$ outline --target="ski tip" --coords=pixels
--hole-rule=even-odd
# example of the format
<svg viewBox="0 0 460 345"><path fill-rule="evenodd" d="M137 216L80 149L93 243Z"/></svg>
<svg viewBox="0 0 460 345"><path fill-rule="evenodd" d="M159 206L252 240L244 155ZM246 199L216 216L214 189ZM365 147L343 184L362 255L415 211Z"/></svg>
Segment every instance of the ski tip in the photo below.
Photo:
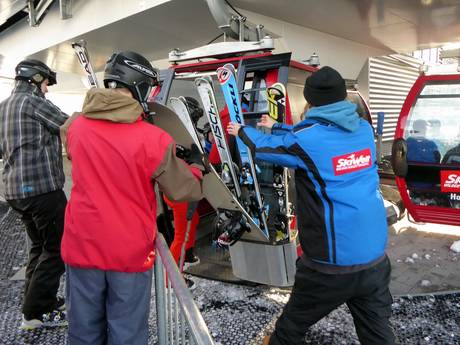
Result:
<svg viewBox="0 0 460 345"><path fill-rule="evenodd" d="M74 48L76 46L80 47L85 48L87 44L86 40L82 39L81 40L74 42L71 43L72 48Z"/></svg>
<svg viewBox="0 0 460 345"><path fill-rule="evenodd" d="M184 99L183 101L181 98L182 97L171 97L169 100L169 104L172 105L181 105L181 104L185 105Z"/></svg>
<svg viewBox="0 0 460 345"><path fill-rule="evenodd" d="M230 63L225 63L223 67L228 69L232 71L233 72L237 71L236 70L235 66L234 65Z"/></svg>
<svg viewBox="0 0 460 345"><path fill-rule="evenodd" d="M277 90L284 94L286 93L286 88L284 84L280 82L276 82L267 88L267 90Z"/></svg>
<svg viewBox="0 0 460 345"><path fill-rule="evenodd" d="M199 86L203 84L211 84L212 86L212 79L208 76L202 76L204 77L199 77L194 80L196 86Z"/></svg>
<svg viewBox="0 0 460 345"><path fill-rule="evenodd" d="M233 75L231 70L230 70L224 66L223 67L219 67L217 70L217 77L219 81L221 84L225 84L230 78Z"/></svg>

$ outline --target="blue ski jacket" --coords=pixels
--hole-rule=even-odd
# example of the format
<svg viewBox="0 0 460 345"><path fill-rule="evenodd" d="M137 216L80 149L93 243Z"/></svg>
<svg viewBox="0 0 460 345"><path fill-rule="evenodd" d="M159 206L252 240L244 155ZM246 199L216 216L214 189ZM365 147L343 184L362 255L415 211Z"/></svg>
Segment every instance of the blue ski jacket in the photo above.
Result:
<svg viewBox="0 0 460 345"><path fill-rule="evenodd" d="M387 238L387 228L386 213L379 187L373 131L368 122L359 118L354 104L347 101L342 101L310 109L305 120L293 126L278 123L273 126L271 135L264 134L254 128L245 126L240 129L239 136L255 154L255 158L295 169L296 197L296 210L300 243L305 257L314 263L338 266L365 266L383 259Z"/></svg>

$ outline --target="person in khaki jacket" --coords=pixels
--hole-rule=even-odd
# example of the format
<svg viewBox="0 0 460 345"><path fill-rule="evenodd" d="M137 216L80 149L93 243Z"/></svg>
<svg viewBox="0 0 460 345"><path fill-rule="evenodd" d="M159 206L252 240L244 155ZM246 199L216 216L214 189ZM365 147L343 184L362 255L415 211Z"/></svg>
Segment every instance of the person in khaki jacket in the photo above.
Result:
<svg viewBox="0 0 460 345"><path fill-rule="evenodd" d="M176 157L174 141L165 131L142 120L143 112L147 110L146 102L152 88L157 82L157 72L143 56L133 52L114 53L105 67L104 84L107 89L91 89L87 94L81 115L74 115L63 127L61 131L69 157L72 161L72 173L73 185L69 202L66 209L62 253L66 268L69 333L70 345L127 344L147 344L152 275L151 269L155 259L154 244L156 233L156 201L154 189L155 184L171 199L177 201L194 201L203 198L199 176L194 176L183 161Z"/></svg>

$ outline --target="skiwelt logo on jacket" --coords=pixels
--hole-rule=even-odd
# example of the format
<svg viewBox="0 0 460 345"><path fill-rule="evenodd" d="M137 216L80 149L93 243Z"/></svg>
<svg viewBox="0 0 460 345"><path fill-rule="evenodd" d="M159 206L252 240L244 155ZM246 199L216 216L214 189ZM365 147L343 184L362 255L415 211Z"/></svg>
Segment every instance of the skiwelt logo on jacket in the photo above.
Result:
<svg viewBox="0 0 460 345"><path fill-rule="evenodd" d="M441 171L441 191L444 192L460 192L460 171L448 170L444 171Z"/></svg>
<svg viewBox="0 0 460 345"><path fill-rule="evenodd" d="M371 152L369 148L362 150L358 151L339 156L333 157L333 162L334 174L337 176L361 170L370 167L372 164L371 156Z"/></svg>

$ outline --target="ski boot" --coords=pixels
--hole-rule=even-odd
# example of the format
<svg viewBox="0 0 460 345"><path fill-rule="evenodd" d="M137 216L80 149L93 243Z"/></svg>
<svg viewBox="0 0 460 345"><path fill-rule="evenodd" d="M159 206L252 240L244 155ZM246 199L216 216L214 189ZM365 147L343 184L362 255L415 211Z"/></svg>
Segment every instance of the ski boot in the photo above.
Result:
<svg viewBox="0 0 460 345"><path fill-rule="evenodd" d="M227 219L223 220L221 224L221 229L224 230L217 238L217 246L227 248L236 243L246 231L250 232L250 228L246 218L239 213L227 214L230 212L226 212Z"/></svg>

